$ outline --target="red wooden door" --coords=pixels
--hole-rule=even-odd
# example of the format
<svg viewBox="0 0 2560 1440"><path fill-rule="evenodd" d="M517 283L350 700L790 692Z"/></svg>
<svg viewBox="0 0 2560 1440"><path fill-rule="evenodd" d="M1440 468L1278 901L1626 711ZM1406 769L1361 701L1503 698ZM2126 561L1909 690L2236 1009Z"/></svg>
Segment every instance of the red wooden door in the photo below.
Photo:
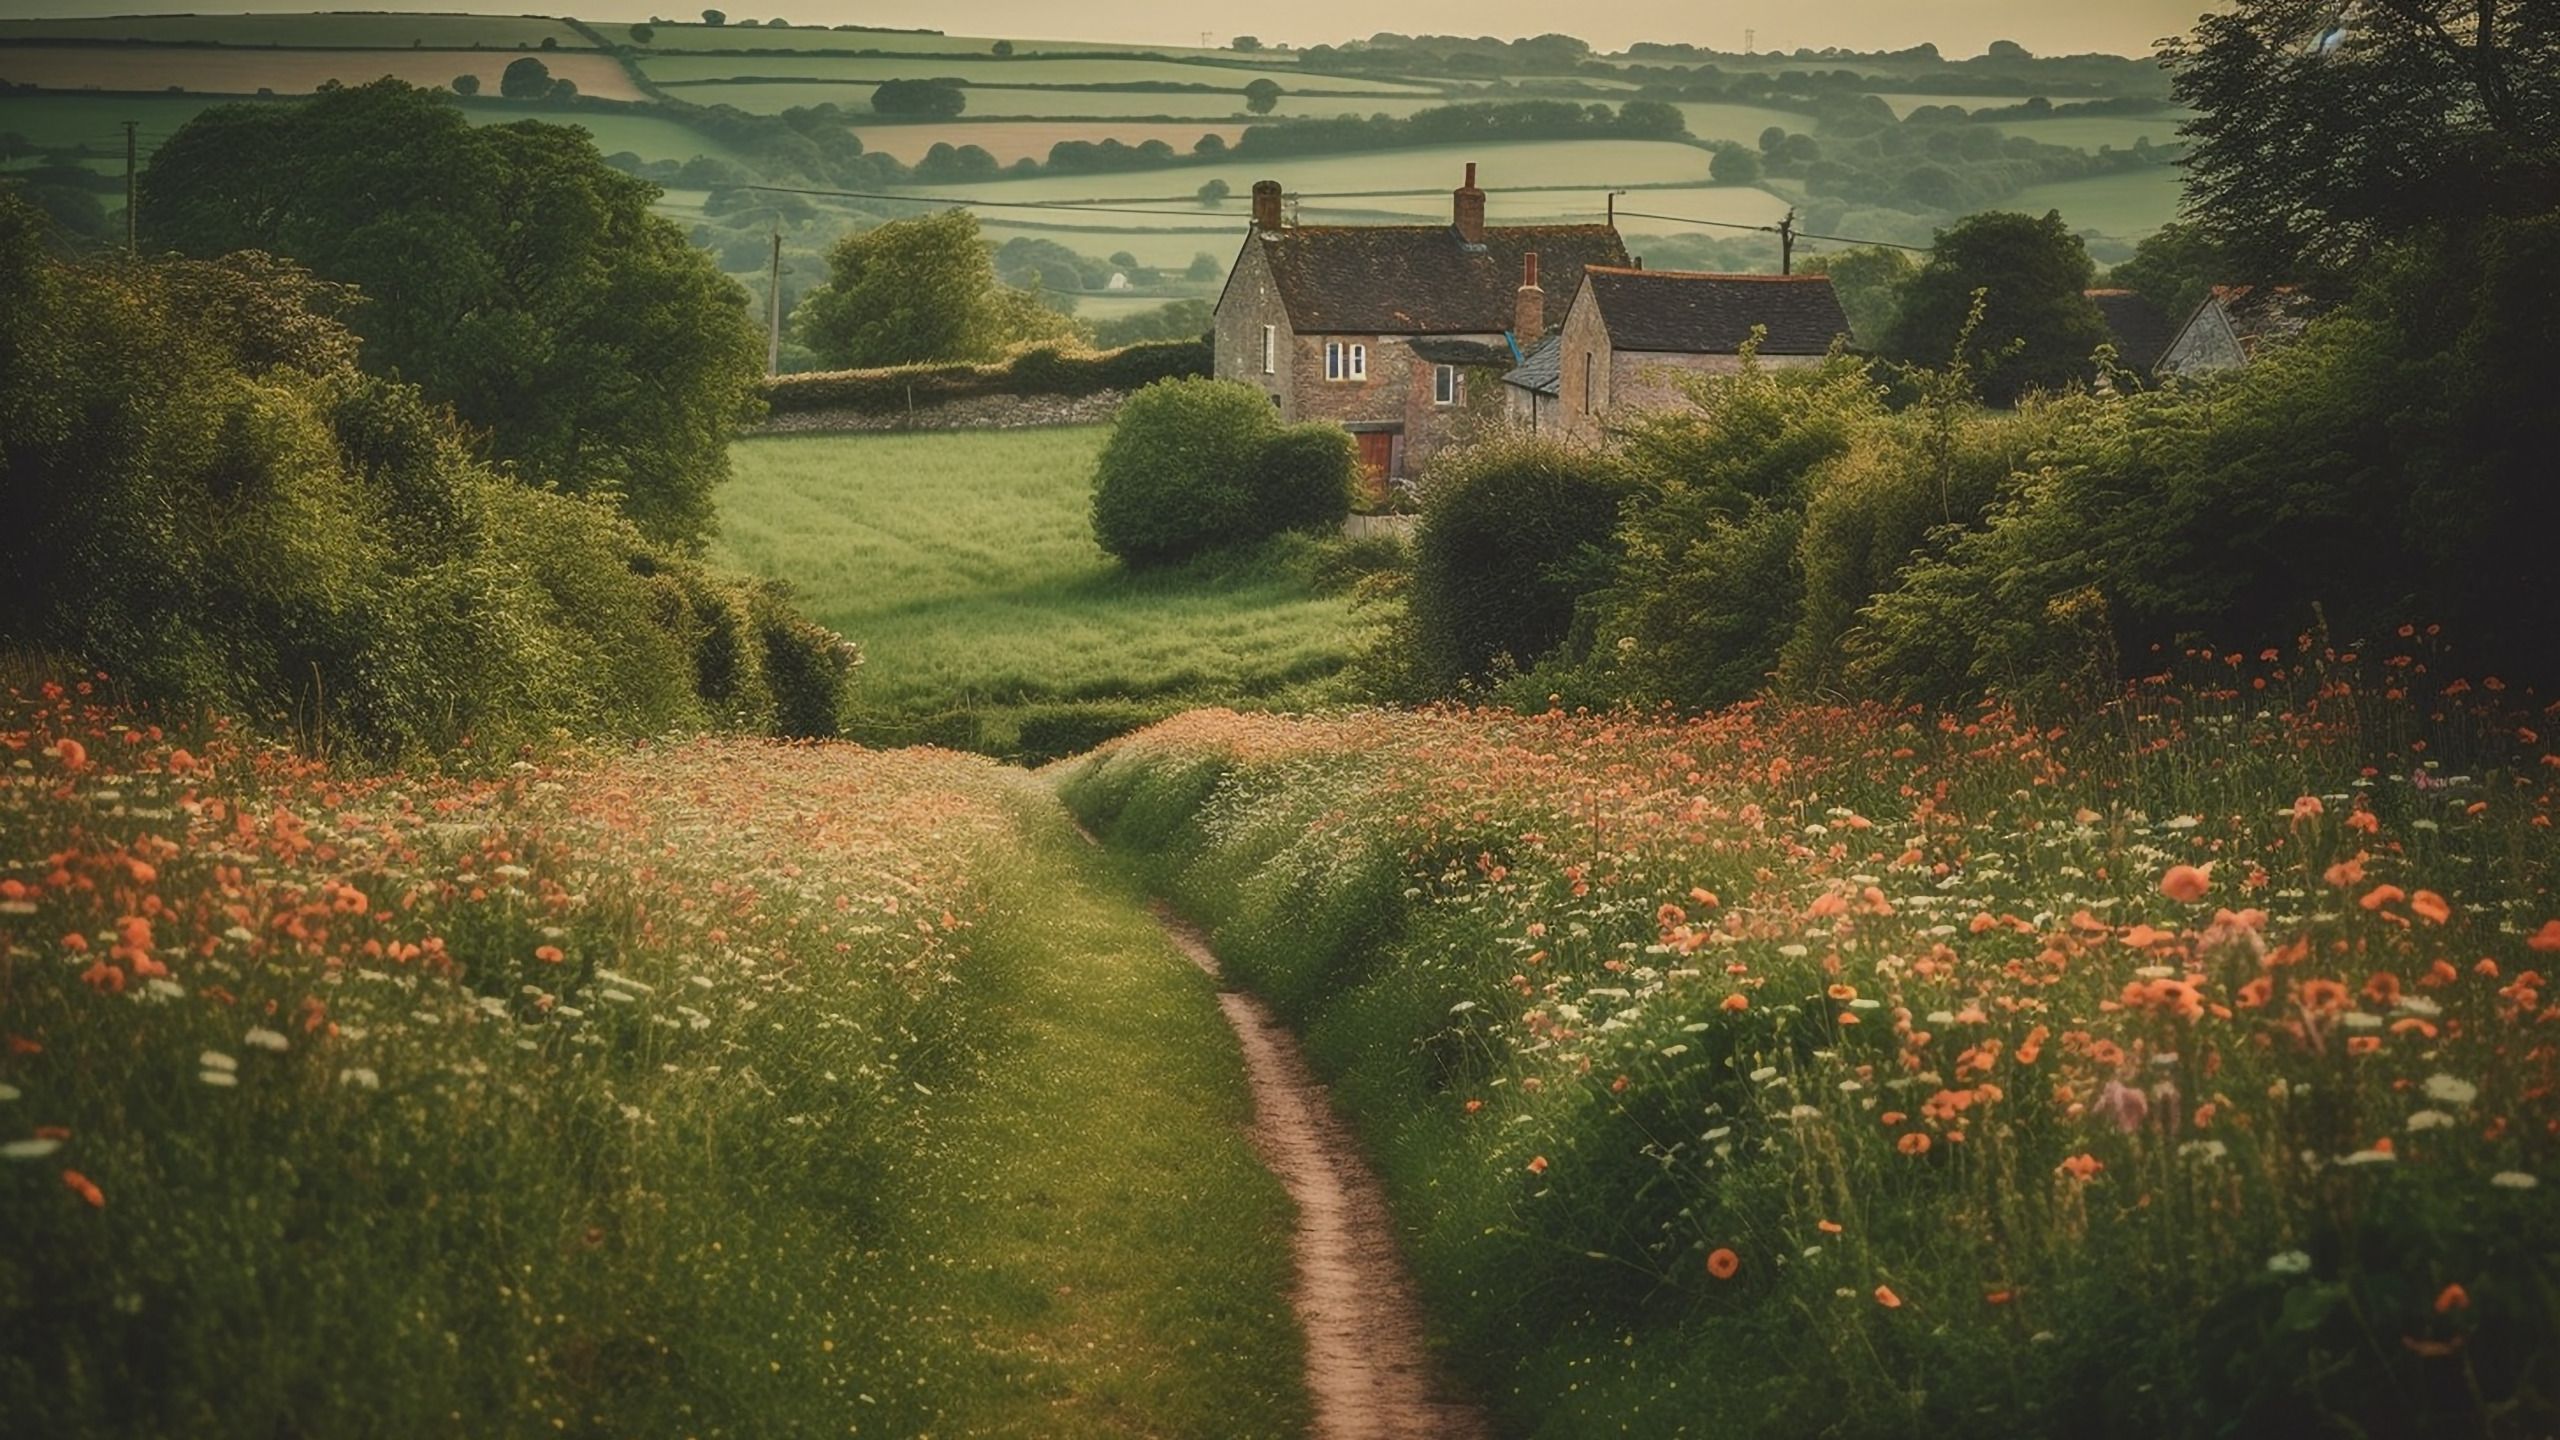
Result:
<svg viewBox="0 0 2560 1440"><path fill-rule="evenodd" d="M1363 484L1371 501L1382 501L1386 498L1395 437L1391 432L1365 431L1356 433Z"/></svg>

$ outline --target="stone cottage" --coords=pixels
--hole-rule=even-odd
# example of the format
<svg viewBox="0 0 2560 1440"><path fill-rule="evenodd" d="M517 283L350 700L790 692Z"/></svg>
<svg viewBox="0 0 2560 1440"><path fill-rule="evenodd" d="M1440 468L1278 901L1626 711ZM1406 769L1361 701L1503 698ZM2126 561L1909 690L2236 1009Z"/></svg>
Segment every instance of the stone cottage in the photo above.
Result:
<svg viewBox="0 0 2560 1440"><path fill-rule="evenodd" d="M2217 285L2179 329L2160 357L2154 371L2163 378L2204 374L2246 366L2264 347L2291 339L2313 316L2310 298L2290 286L2261 287Z"/></svg>
<svg viewBox="0 0 2560 1440"><path fill-rule="evenodd" d="M1499 377L1563 321L1573 281L1550 292L1540 284L1540 274L1578 278L1589 265L1626 265L1624 242L1609 225L1491 226L1485 220L1486 198L1469 163L1445 226L1303 226L1284 223L1282 186L1268 179L1254 185L1252 227L1214 312L1214 374L1257 386L1270 396L1284 421L1330 420L1353 432L1373 491L1414 472L1458 431L1461 417L1500 410Z"/></svg>
<svg viewBox="0 0 2560 1440"><path fill-rule="evenodd" d="M1612 417L1684 401L1683 375L1738 373L1742 351L1756 330L1763 333L1757 354L1762 365L1779 368L1817 365L1851 330L1828 276L1780 276L1654 271L1625 267L1588 266L1558 334L1505 378L1510 395L1505 410L1515 421L1575 438L1597 438Z"/></svg>

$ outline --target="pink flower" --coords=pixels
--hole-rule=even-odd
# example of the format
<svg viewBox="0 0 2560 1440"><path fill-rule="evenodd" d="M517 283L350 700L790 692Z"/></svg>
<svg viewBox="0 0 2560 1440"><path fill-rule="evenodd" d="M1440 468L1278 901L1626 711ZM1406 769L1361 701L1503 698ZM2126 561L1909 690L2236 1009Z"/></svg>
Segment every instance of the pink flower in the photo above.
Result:
<svg viewBox="0 0 2560 1440"><path fill-rule="evenodd" d="M2130 1133L2140 1127L2148 1115L2150 1107L2148 1100L2140 1090L2124 1085L2121 1081L2109 1080L2092 1106L2090 1112L2112 1122L2119 1130Z"/></svg>

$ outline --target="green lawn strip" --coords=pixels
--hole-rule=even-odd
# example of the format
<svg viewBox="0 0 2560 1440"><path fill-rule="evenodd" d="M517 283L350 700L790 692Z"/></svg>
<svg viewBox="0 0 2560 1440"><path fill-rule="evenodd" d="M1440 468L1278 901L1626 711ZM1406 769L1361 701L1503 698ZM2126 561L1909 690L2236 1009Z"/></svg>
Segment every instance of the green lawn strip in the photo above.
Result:
<svg viewBox="0 0 2560 1440"><path fill-rule="evenodd" d="M931 1137L886 1229L907 1253L899 1285L919 1295L908 1343L935 1356L947 1392L936 1435L1253 1437L1299 1435L1307 1422L1300 1334L1289 1306L1291 1210L1279 1184L1256 1160L1244 1135L1252 1104L1233 1038L1218 1014L1210 982L1183 961L1140 907L1136 891L1076 836L1049 796L1026 781L1025 846L980 939L970 1029L986 1036L928 1107L920 1131Z"/></svg>

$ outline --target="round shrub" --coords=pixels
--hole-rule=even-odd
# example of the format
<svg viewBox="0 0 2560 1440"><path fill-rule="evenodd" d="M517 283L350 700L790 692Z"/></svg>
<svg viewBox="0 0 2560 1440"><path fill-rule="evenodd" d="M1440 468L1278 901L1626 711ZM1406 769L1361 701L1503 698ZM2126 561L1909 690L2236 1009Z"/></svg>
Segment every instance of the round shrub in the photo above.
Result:
<svg viewBox="0 0 2560 1440"><path fill-rule="evenodd" d="M1254 387L1232 381L1177 379L1146 386L1124 405L1098 462L1093 513L1094 533L1102 548L1131 566L1160 566L1251 534L1252 481L1262 448L1278 427L1270 402Z"/></svg>
<svg viewBox="0 0 2560 1440"><path fill-rule="evenodd" d="M1417 669L1443 686L1486 674L1501 656L1524 668L1566 639L1591 555L1612 541L1623 488L1615 461L1603 454L1538 437L1496 437L1451 453L1435 465L1422 486L1423 513L1415 535L1410 600Z"/></svg>
<svg viewBox="0 0 2560 1440"><path fill-rule="evenodd" d="M1321 532L1338 529L1349 514L1357 464L1357 447L1348 431L1325 423L1305 423L1281 429L1265 443L1252 471L1253 523L1263 533L1294 531Z"/></svg>

